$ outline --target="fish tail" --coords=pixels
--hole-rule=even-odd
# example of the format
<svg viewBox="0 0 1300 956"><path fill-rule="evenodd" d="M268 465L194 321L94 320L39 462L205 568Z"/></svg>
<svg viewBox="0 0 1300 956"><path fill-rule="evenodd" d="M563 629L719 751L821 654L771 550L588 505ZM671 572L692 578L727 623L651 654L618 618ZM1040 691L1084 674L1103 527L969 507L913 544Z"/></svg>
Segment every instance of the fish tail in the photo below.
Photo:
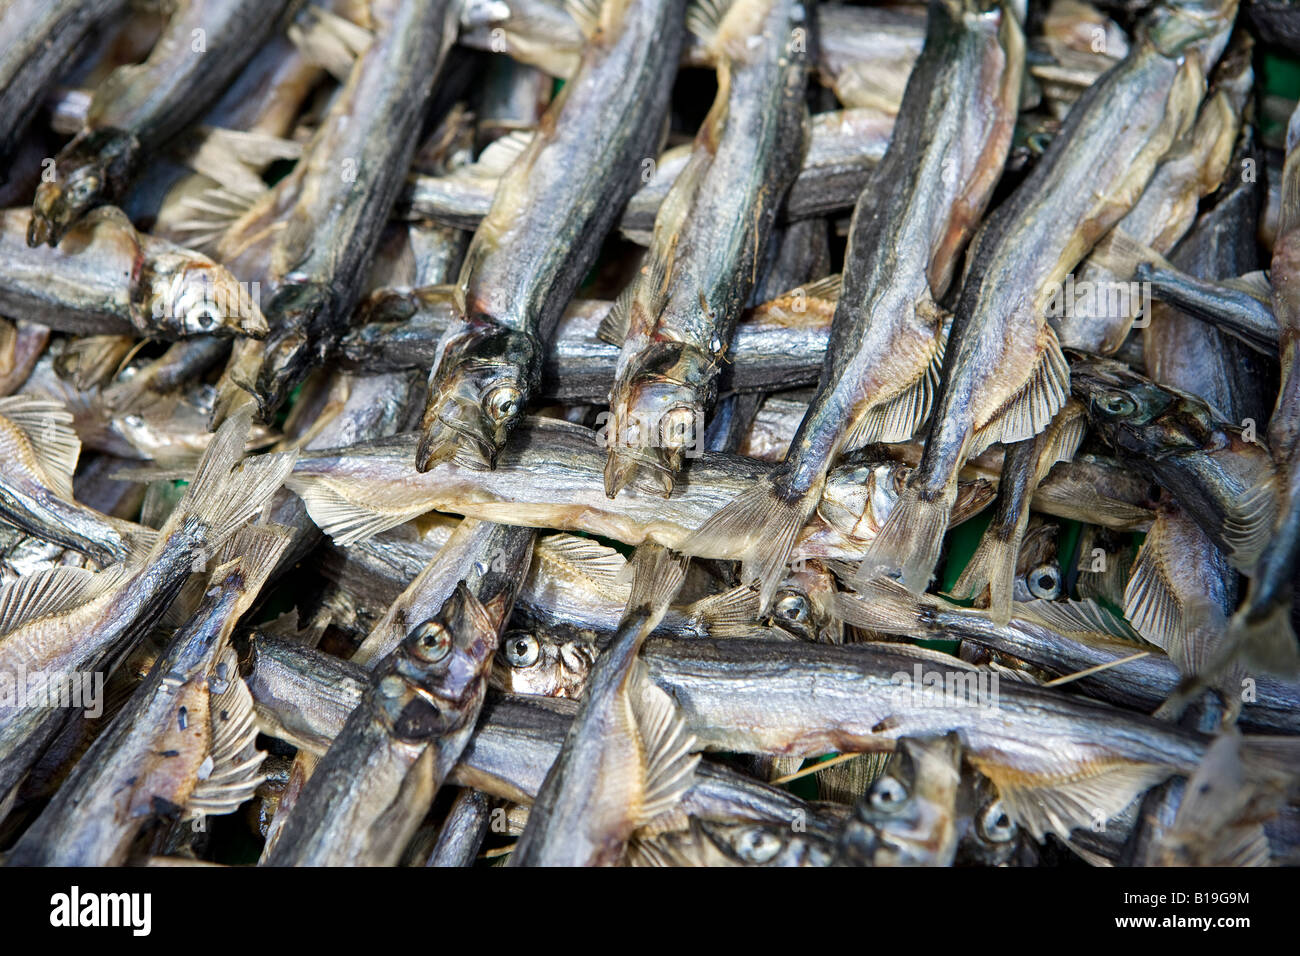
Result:
<svg viewBox="0 0 1300 956"><path fill-rule="evenodd" d="M940 557L944 537L956 497L956 483L949 481L939 495L934 496L911 485L905 487L888 518L869 547L859 569L857 582L861 585L881 575L897 576L905 587L914 594L921 594L928 585Z"/></svg>
<svg viewBox="0 0 1300 956"><path fill-rule="evenodd" d="M1213 669L1217 672L1234 660L1248 670L1261 670L1275 674L1293 676L1300 672L1300 653L1297 648L1297 638L1292 626L1290 602L1280 602L1258 617L1249 613L1250 601L1234 616L1229 626L1227 639L1215 662L1218 666Z"/></svg>
<svg viewBox="0 0 1300 956"><path fill-rule="evenodd" d="M918 638L931 637L928 610L921 600L896 581L888 578L875 578L864 584L857 594L838 592L832 596L832 613L847 624L866 630Z"/></svg>
<svg viewBox="0 0 1300 956"><path fill-rule="evenodd" d="M784 575L797 535L807 522L820 497L819 490L791 497L778 485L776 476L769 475L712 516L686 540L682 547L685 552L705 556L725 556L744 555L743 575L747 581L757 581L759 588L759 612L766 611Z"/></svg>
<svg viewBox="0 0 1300 956"><path fill-rule="evenodd" d="M644 543L637 548L630 563L632 579L627 608L629 613L644 611L652 622L645 628L646 632L656 626L682 586L689 563L689 557L652 543Z"/></svg>
<svg viewBox="0 0 1300 956"><path fill-rule="evenodd" d="M1008 538L989 527L983 535L977 549L951 591L952 596L964 599L981 599L987 592L987 605L990 617L996 623L1003 626L1010 622L1017 556L1020 542L1019 534Z"/></svg>
<svg viewBox="0 0 1300 956"><path fill-rule="evenodd" d="M196 520L206 528L205 546L214 553L243 525L255 516L281 486L293 466L296 452L263 455L241 462L254 408L249 404L239 407L219 428L200 460L192 482L159 537L160 546L167 540L169 532L189 520Z"/></svg>

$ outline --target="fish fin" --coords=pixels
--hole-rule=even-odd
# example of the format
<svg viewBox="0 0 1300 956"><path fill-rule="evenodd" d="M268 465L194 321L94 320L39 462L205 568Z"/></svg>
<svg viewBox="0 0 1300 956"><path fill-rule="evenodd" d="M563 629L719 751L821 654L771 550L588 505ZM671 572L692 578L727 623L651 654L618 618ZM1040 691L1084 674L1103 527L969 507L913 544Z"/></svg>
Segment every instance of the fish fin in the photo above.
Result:
<svg viewBox="0 0 1300 956"><path fill-rule="evenodd" d="M726 16L734 0L691 0L686 9L685 20L688 31L698 37L706 47L710 46L719 33L722 22Z"/></svg>
<svg viewBox="0 0 1300 956"><path fill-rule="evenodd" d="M689 617L700 624L710 636L723 637L751 633L760 612L758 589L749 584L742 584L719 593L701 598L687 607L686 612Z"/></svg>
<svg viewBox="0 0 1300 956"><path fill-rule="evenodd" d="M904 487L896 502L893 510L870 545L859 567L857 582L860 586L876 576L898 572L903 585L917 595L926 589L937 565L957 493L956 482L950 482L939 496L932 499L923 498L918 490L910 485Z"/></svg>
<svg viewBox="0 0 1300 956"><path fill-rule="evenodd" d="M565 10L578 26L586 39L591 40L600 31L601 17L601 5L600 0L564 0L563 6Z"/></svg>
<svg viewBox="0 0 1300 956"><path fill-rule="evenodd" d="M668 851L662 838L658 836L649 839L634 837L630 840L623 861L624 867L670 867L679 865L675 855Z"/></svg>
<svg viewBox="0 0 1300 956"><path fill-rule="evenodd" d="M203 453L192 481L161 534L162 539L188 517L195 517L208 527L206 546L214 552L241 526L251 519L283 484L297 458L294 451L261 455L241 462L253 413L252 405L244 405L230 416L220 427Z"/></svg>
<svg viewBox="0 0 1300 956"><path fill-rule="evenodd" d="M1069 367L1063 355L1055 331L1045 323L1042 328L1043 349L1027 382L973 438L969 454L973 456L996 442L1009 444L1035 437L1048 426L1070 396Z"/></svg>
<svg viewBox="0 0 1300 956"><path fill-rule="evenodd" d="M350 498L326 476L299 476L289 475L285 485L302 499L311 518L323 532L331 537L336 545L342 547L361 541L406 522L428 511L428 505L414 505L405 510L377 511Z"/></svg>
<svg viewBox="0 0 1300 956"><path fill-rule="evenodd" d="M212 761L210 773L196 784L186 804L189 816L229 814L251 798L266 776L260 770L267 753L256 748L257 727L253 698L238 669L238 659L234 650L228 647L222 653L218 669L225 668L224 688L210 699L211 742L208 755ZM214 682L209 678L210 690Z"/></svg>
<svg viewBox="0 0 1300 956"><path fill-rule="evenodd" d="M632 301L635 297L638 281L635 277L619 294L598 326L596 334L597 338L607 343L621 347L626 340L630 325Z"/></svg>
<svg viewBox="0 0 1300 956"><path fill-rule="evenodd" d="M1005 808L1014 820L1029 831L1040 843L1049 831L1065 841L1074 829L1103 823L1122 811L1140 794L1168 778L1173 771L1169 766L1127 763L1086 769L1071 778L1047 781L1036 785L1025 782L1022 775L985 762L972 755L971 763L994 783Z"/></svg>
<svg viewBox="0 0 1300 956"><path fill-rule="evenodd" d="M1063 635L1092 634L1101 633L1111 638L1137 645L1142 645L1141 636L1126 620L1092 599L1061 601L1038 599L1019 603L1017 616L1040 624Z"/></svg>
<svg viewBox="0 0 1300 956"><path fill-rule="evenodd" d="M1082 404L1069 398L1053 420L1052 426L1045 432L1046 439L1039 451L1035 469L1035 485L1042 482L1055 464L1072 460L1087 432L1088 423Z"/></svg>
<svg viewBox="0 0 1300 956"><path fill-rule="evenodd" d="M244 581L244 591L250 603L258 595L293 539L293 532L285 526L269 523L256 523L243 526L226 542L218 552L216 560L220 565L238 558Z"/></svg>
<svg viewBox="0 0 1300 956"><path fill-rule="evenodd" d="M648 542L637 547L630 564L632 578L627 607L630 612L639 609L648 609L653 627L667 609L683 584L690 559L688 556Z"/></svg>
<svg viewBox="0 0 1300 956"><path fill-rule="evenodd" d="M0 634L6 634L31 621L83 604L124 580L128 573L122 565L116 565L100 572L69 566L58 566L19 577L0 587Z"/></svg>
<svg viewBox="0 0 1300 956"><path fill-rule="evenodd" d="M323 68L341 82L345 82L357 57L369 47L373 39L373 33L351 21L313 4L308 9L307 16L301 17L288 27L287 35L307 60Z"/></svg>
<svg viewBox="0 0 1300 956"><path fill-rule="evenodd" d="M25 434L37 461L48 480L51 490L66 500L73 500L73 477L81 447L80 441L71 425L73 416L64 405L55 400L24 394L0 398L0 414L9 420Z"/></svg>
<svg viewBox="0 0 1300 956"><path fill-rule="evenodd" d="M1159 514L1144 540L1129 577L1124 594L1124 614L1133 627L1145 640L1166 651L1171 659L1181 659L1188 628L1182 601L1164 570L1160 552L1169 545L1167 515Z"/></svg>
<svg viewBox="0 0 1300 956"><path fill-rule="evenodd" d="M1107 522L1104 526L1124 530L1138 530L1148 527L1153 519L1153 512L1146 508L1102 495L1093 485L1072 481L1067 484L1052 484L1035 489L1034 496L1031 500L1031 509L1078 521L1097 520L1098 516L1106 516Z"/></svg>
<svg viewBox="0 0 1300 956"><path fill-rule="evenodd" d="M1267 304L1272 304L1273 289L1267 272L1263 270L1256 270L1237 277L1221 280L1221 285L1241 292Z"/></svg>
<svg viewBox="0 0 1300 956"><path fill-rule="evenodd" d="M1266 615L1252 621L1242 612L1246 605L1234 615L1229 625L1226 640L1216 656L1212 669L1217 670L1223 669L1234 661L1248 669L1255 668L1269 673L1294 677L1300 672L1300 653L1297 648L1297 639L1292 626L1290 602L1284 602L1275 607Z"/></svg>
<svg viewBox="0 0 1300 956"><path fill-rule="evenodd" d="M837 273L804 284L784 295L790 295L801 290L807 299L819 299L837 303L842 293L843 278L841 273Z"/></svg>
<svg viewBox="0 0 1300 956"><path fill-rule="evenodd" d="M601 593L621 601L626 601L629 588L623 575L628 563L626 558L617 550L590 539L564 533L558 533L539 538L534 548L534 559L537 567L549 563L563 569L569 575L586 579Z"/></svg>
<svg viewBox="0 0 1300 956"><path fill-rule="evenodd" d="M183 242L190 248L215 254L219 243L232 226L252 209L256 198L218 184L198 194L184 196L178 201L175 212L166 224L167 232Z"/></svg>
<svg viewBox="0 0 1300 956"><path fill-rule="evenodd" d="M454 176L471 176L489 179L498 179L504 176L517 159L523 154L532 141L534 134L533 130L513 130L499 137L484 148L475 162L457 171Z"/></svg>
<svg viewBox="0 0 1300 956"><path fill-rule="evenodd" d="M862 584L857 595L838 591L832 595L832 613L844 622L858 628L883 633L924 639L932 636L927 621L929 609L924 601L893 579L880 577L872 579Z"/></svg>
<svg viewBox="0 0 1300 956"><path fill-rule="evenodd" d="M950 592L953 596L964 599L975 598L977 608L987 590L988 596L987 607L990 619L1002 626L1007 625L1011 618L1016 562L1023 533L1007 538L995 533L991 524L981 538L976 550Z"/></svg>
<svg viewBox="0 0 1300 956"><path fill-rule="evenodd" d="M759 582L759 613L766 611L785 572L797 535L807 523L820 497L819 489L807 495L791 499L778 492L773 475L768 475L706 520L681 546L684 551L704 555L744 554L743 576L748 580Z"/></svg>
<svg viewBox="0 0 1300 956"><path fill-rule="evenodd" d="M1252 573L1273 537L1274 524L1277 513L1277 494L1274 474L1270 472L1240 496L1225 519L1220 530L1231 564L1248 576Z"/></svg>
<svg viewBox="0 0 1300 956"><path fill-rule="evenodd" d="M1242 737L1240 754L1246 780L1250 785L1262 787L1278 787L1290 790L1300 778L1300 736L1246 735Z"/></svg>
<svg viewBox="0 0 1300 956"><path fill-rule="evenodd" d="M299 142L263 133L204 126L196 133L184 155L184 161L190 168L214 181L249 204L268 190L259 173L276 160L298 160L304 148Z"/></svg>
<svg viewBox="0 0 1300 956"><path fill-rule="evenodd" d="M930 413L943 361L946 339L940 338L926 370L915 383L897 395L868 409L858 420L847 437L844 451L849 451L876 443L894 443L907 441L915 435Z"/></svg>
<svg viewBox="0 0 1300 956"><path fill-rule="evenodd" d="M690 733L672 698L650 680L648 667L639 660L635 662L631 696L631 705L643 748L645 771L643 798L637 821L638 828L674 808L693 781L694 769L700 758L698 753L693 753L698 743L694 735Z"/></svg>
<svg viewBox="0 0 1300 956"><path fill-rule="evenodd" d="M1090 257L1091 262L1119 277L1123 281L1127 281L1133 276L1139 265L1147 264L1157 268L1174 268L1158 251L1115 227L1095 248Z"/></svg>

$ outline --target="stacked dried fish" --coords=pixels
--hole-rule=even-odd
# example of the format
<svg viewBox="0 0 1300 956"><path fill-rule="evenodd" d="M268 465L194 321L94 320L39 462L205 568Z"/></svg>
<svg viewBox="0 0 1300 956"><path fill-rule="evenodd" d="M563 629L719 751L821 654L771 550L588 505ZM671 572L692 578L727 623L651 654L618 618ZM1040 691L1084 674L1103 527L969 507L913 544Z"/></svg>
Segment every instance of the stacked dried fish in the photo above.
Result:
<svg viewBox="0 0 1300 956"><path fill-rule="evenodd" d="M1280 143L1257 105L1256 44L1300 34L1300 15L1258 2L1239 22L1236 0L1160 0L1141 9L1068 0L944 0L880 7L774 0L308 0L180 0L166 5L0 1L0 153L8 159L0 237L0 856L6 866L233 863L232 831L268 865L1034 866L1076 858L1095 865L1269 865L1300 861L1300 663L1294 601L1300 534L1300 252L1300 108Z"/></svg>

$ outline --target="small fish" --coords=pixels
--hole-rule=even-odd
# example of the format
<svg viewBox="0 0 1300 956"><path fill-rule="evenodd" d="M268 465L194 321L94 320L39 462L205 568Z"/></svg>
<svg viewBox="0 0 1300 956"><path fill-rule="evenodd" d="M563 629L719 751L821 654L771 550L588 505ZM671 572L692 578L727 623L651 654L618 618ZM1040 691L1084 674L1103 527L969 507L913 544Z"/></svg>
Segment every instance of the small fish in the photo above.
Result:
<svg viewBox="0 0 1300 956"><path fill-rule="evenodd" d="M391 865L396 862L467 743L483 701L491 659L497 643L497 624L462 582L438 614L414 625L396 650L377 664L360 702L305 785L265 862L271 866Z"/></svg>
<svg viewBox="0 0 1300 956"><path fill-rule="evenodd" d="M1191 124L1205 84L1205 72L1226 45L1236 7L1235 0L1195 5L1195 25L1191 25L1184 4L1159 4L1146 16L1128 56L1093 85L1070 112L1064 126L1030 174L996 210L972 244L964 287L956 308L924 456L905 493L862 565L860 581L881 574L899 574L909 589L919 592L927 587L939 557L956 478L965 460L993 443L1022 441L1043 431L1069 395L1070 371L1045 315L1049 299L1098 238L1132 207L1161 159ZM1116 127L1116 112L1122 112L1128 121Z"/></svg>
<svg viewBox="0 0 1300 956"><path fill-rule="evenodd" d="M682 584L688 560L655 545L642 545L633 557L633 582L625 617L611 646L597 661L582 703L559 754L538 793L525 830L511 855L509 866L614 865L621 861L632 833L656 817L673 809L690 782L698 756L693 756L694 738L685 730L670 698L650 682L638 657L642 644Z"/></svg>
<svg viewBox="0 0 1300 956"><path fill-rule="evenodd" d="M166 27L145 63L120 67L97 86L89 102L84 126L55 158L55 179L39 184L25 238L29 246L58 245L72 225L98 205L119 203L143 162L197 117L215 100L269 36L289 0L186 0L175 5Z"/></svg>
<svg viewBox="0 0 1300 956"><path fill-rule="evenodd" d="M687 829L670 831L650 837L634 839L628 847L626 866L751 867L826 867L833 864L835 845L828 836L806 830L798 833L787 824L723 823L692 818Z"/></svg>
<svg viewBox="0 0 1300 956"><path fill-rule="evenodd" d="M606 493L613 499L641 468L660 482L667 498L686 454L699 447L703 421L716 399L718 371L740 314L758 280L758 270L778 208L799 169L808 141L808 117L804 96L808 64L804 7L792 0L731 0L692 7L686 21L715 54L719 92L695 139L687 166L674 182L656 217L652 244L636 276L602 323L599 336L622 347L610 395L611 441L605 475Z"/></svg>
<svg viewBox="0 0 1300 956"><path fill-rule="evenodd" d="M7 858L6 865L122 865L136 836L155 814L190 819L231 813L250 798L261 781L258 770L265 755L256 749L253 700L241 676L230 639L238 619L252 605L287 544L288 533L274 526L253 525L239 531L219 554L204 597L187 626L180 629L110 727L95 742Z"/></svg>
<svg viewBox="0 0 1300 956"><path fill-rule="evenodd" d="M475 232L458 284L463 322L448 333L430 373L429 390L415 462L421 472L462 452L492 467L509 431L517 424L538 386L544 344L595 258L619 211L635 187L638 164L655 155L681 45L683 0L607 0L585 9L580 23L587 40L579 67L549 107L537 132L513 161L497 189L491 210Z"/></svg>
<svg viewBox="0 0 1300 956"><path fill-rule="evenodd" d="M259 338L267 334L268 325L256 301L224 266L203 255L137 231L116 207L103 207L82 218L65 237L57 249L27 247L20 237L31 217L25 209L0 211L0 310L9 318L34 321L55 330L84 335L113 334L175 339L201 335L248 336Z"/></svg>
<svg viewBox="0 0 1300 956"><path fill-rule="evenodd" d="M999 7L986 11L971 2L933 3L925 48L913 73L888 152L856 206L840 297L818 391L784 461L776 471L711 520L682 547L699 556L746 555L745 577L759 581L762 605L768 605L798 533L816 507L834 460L843 452L877 441L910 439L929 412L935 378L942 361L946 316L936 303L946 290L960 254L991 194L1009 148L1023 70L1023 38L1015 18Z"/></svg>
<svg viewBox="0 0 1300 956"><path fill-rule="evenodd" d="M437 840L424 865L431 867L460 867L472 865L487 834L491 818L491 801L484 793L467 787L458 794L437 834Z"/></svg>
<svg viewBox="0 0 1300 956"><path fill-rule="evenodd" d="M1079 358L1070 364L1072 391L1086 409L1090 423L1118 454L1170 492L1239 570L1252 574L1271 534L1276 510L1274 469L1267 449L1243 436L1241 426L1224 421L1205 401L1183 392L1158 385L1112 360Z"/></svg>

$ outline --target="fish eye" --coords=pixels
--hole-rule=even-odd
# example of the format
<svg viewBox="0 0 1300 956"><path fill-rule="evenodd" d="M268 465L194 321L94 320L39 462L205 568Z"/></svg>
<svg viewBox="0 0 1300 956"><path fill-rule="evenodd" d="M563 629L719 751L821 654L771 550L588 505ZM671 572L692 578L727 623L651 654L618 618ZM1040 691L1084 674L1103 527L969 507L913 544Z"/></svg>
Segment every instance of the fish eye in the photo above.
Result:
<svg viewBox="0 0 1300 956"><path fill-rule="evenodd" d="M884 813L894 813L901 809L908 799L907 789L897 778L890 776L883 776L873 784L868 796L871 807L877 811Z"/></svg>
<svg viewBox="0 0 1300 956"><path fill-rule="evenodd" d="M996 843L1003 843L1010 842L1015 836L1018 828L1003 808L1000 800L996 800L981 811L978 821L980 833L986 840Z"/></svg>
<svg viewBox="0 0 1300 956"><path fill-rule="evenodd" d="M97 193L100 187L99 178L93 175L89 175L76 181L70 185L69 191L71 198L75 201L83 201L90 198Z"/></svg>
<svg viewBox="0 0 1300 956"><path fill-rule="evenodd" d="M782 841L778 836L761 828L756 827L744 829L736 838L735 849L738 856L746 862L753 864L761 864L769 862L780 852Z"/></svg>
<svg viewBox="0 0 1300 956"><path fill-rule="evenodd" d="M780 593L773 607L773 612L775 616L783 621L794 624L806 624L811 616L810 604L806 596L797 591L787 590Z"/></svg>
<svg viewBox="0 0 1300 956"><path fill-rule="evenodd" d="M1110 391L1101 396L1098 403L1103 410L1109 414L1120 417L1129 415L1136 411L1136 402L1124 392Z"/></svg>
<svg viewBox="0 0 1300 956"><path fill-rule="evenodd" d="M513 667L520 668L532 667L540 658L540 642L531 634L523 633L507 637L504 644L506 661Z"/></svg>
<svg viewBox="0 0 1300 956"><path fill-rule="evenodd" d="M522 396L519 390L513 385L498 385L490 390L483 399L482 404L487 416L497 425L503 424L517 417L519 413Z"/></svg>
<svg viewBox="0 0 1300 956"><path fill-rule="evenodd" d="M1061 583L1059 570L1054 564L1043 564L1033 569L1028 576L1027 587L1032 596L1043 599L1053 600L1059 597L1061 593Z"/></svg>
<svg viewBox="0 0 1300 956"><path fill-rule="evenodd" d="M410 631L409 636L415 655L427 663L436 663L443 660L450 654L452 647L452 636L446 627L437 619L428 619Z"/></svg>

